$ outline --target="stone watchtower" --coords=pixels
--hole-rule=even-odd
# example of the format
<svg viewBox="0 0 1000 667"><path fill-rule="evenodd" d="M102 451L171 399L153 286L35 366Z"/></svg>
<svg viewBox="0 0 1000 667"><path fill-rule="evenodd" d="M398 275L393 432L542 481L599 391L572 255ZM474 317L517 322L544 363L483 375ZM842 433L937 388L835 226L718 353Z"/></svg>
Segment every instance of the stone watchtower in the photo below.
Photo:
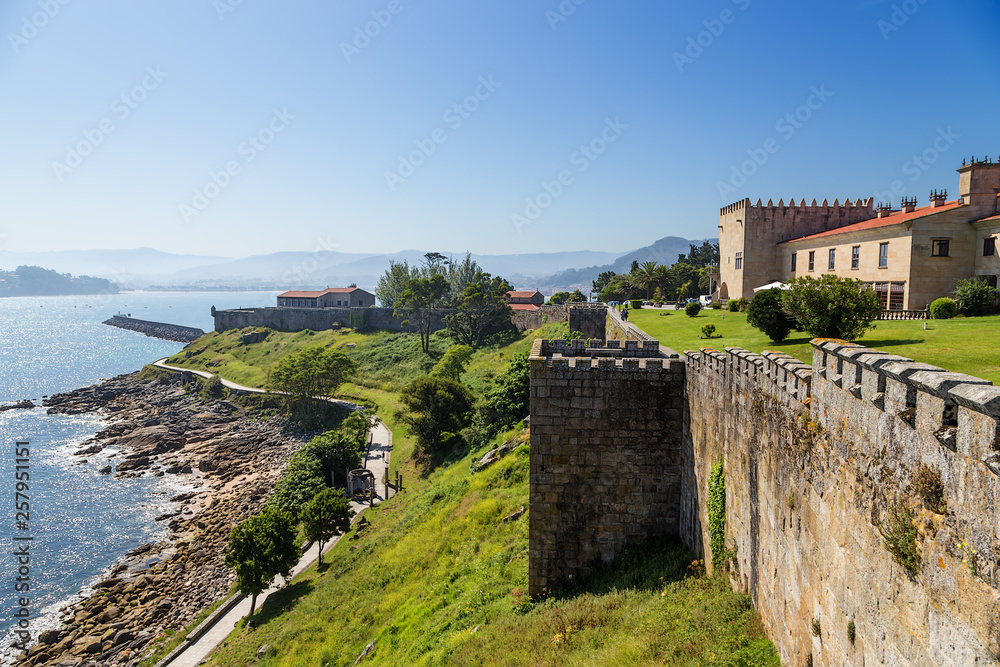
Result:
<svg viewBox="0 0 1000 667"><path fill-rule="evenodd" d="M588 347L587 341L535 341L530 358L531 390L531 433L529 543L529 594L536 595L562 581L589 574L601 563L613 560L627 545L640 543L657 536L678 536L680 523L685 368L680 356L652 341L607 341L606 346Z"/></svg>

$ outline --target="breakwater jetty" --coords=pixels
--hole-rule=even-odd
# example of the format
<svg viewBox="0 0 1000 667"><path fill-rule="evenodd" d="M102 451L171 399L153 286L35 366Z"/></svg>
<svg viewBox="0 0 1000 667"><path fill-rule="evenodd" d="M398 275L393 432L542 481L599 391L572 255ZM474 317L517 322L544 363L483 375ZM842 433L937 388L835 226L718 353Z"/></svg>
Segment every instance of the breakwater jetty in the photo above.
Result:
<svg viewBox="0 0 1000 667"><path fill-rule="evenodd" d="M107 325L138 332L151 337L179 342L188 343L204 335L204 331L197 328L137 319L122 315L115 315L102 323Z"/></svg>

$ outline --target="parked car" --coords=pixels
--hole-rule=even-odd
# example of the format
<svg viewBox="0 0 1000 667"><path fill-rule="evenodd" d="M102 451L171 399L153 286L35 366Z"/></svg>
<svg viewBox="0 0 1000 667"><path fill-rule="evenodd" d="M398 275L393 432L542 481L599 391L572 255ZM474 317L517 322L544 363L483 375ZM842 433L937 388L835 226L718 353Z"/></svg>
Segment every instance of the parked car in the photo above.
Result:
<svg viewBox="0 0 1000 667"><path fill-rule="evenodd" d="M698 300L698 301L703 308L707 308L711 306L712 302L712 295L701 295Z"/></svg>

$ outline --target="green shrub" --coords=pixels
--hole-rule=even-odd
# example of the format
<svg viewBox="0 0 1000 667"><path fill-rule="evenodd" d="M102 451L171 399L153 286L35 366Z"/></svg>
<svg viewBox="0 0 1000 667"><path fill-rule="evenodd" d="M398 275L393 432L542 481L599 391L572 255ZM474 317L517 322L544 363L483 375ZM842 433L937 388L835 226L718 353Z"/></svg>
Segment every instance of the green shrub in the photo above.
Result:
<svg viewBox="0 0 1000 667"><path fill-rule="evenodd" d="M685 313L690 317L696 317L700 313L701 307L698 302L691 302L686 305L685 309Z"/></svg>
<svg viewBox="0 0 1000 667"><path fill-rule="evenodd" d="M747 316L747 323L763 332L774 342L781 342L787 337L792 327L792 322L783 309L782 290L778 288L772 288L758 293L746 308Z"/></svg>
<svg viewBox="0 0 1000 667"><path fill-rule="evenodd" d="M954 317L958 311L958 305L956 301L948 297L942 297L932 302L930 306L930 314L933 319L949 319Z"/></svg>
<svg viewBox="0 0 1000 667"><path fill-rule="evenodd" d="M847 636L851 644L854 645L856 637L856 627L855 622L852 620L847 623Z"/></svg>
<svg viewBox="0 0 1000 667"><path fill-rule="evenodd" d="M711 308L714 310L719 310L723 308L721 301L713 301L711 304Z"/></svg>
<svg viewBox="0 0 1000 667"><path fill-rule="evenodd" d="M873 327L881 312L878 295L870 285L860 280L839 277L833 274L825 274L818 279L807 276L791 280L789 288L781 294L783 310L814 337L840 339L848 341L854 340ZM756 302L760 293L750 303Z"/></svg>
<svg viewBox="0 0 1000 667"><path fill-rule="evenodd" d="M642 300L638 299L634 299L630 300L630 305L632 309L641 309L643 304Z"/></svg>
<svg viewBox="0 0 1000 667"><path fill-rule="evenodd" d="M229 393L227 388L223 385L219 375L212 375L211 377L203 381L202 387L199 396L202 401L208 402L225 398Z"/></svg>
<svg viewBox="0 0 1000 667"><path fill-rule="evenodd" d="M705 324L701 329L702 336L705 338L712 338L716 330L715 324Z"/></svg>
<svg viewBox="0 0 1000 667"><path fill-rule="evenodd" d="M979 316L987 314L993 309L997 296L997 290L984 281L977 278L972 278L958 281L953 292L953 297L958 303L960 311L967 316Z"/></svg>
<svg viewBox="0 0 1000 667"><path fill-rule="evenodd" d="M821 624L819 619L813 618L811 622L811 631L814 637L821 637Z"/></svg>
<svg viewBox="0 0 1000 667"><path fill-rule="evenodd" d="M727 309L731 312L739 312L740 308L739 299L730 299L727 303Z"/></svg>

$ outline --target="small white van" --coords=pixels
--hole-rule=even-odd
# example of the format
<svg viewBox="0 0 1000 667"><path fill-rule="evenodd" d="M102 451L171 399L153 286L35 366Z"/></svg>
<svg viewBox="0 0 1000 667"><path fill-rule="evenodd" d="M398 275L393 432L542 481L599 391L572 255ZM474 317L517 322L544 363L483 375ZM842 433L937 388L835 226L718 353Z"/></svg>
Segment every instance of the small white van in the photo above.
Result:
<svg viewBox="0 0 1000 667"><path fill-rule="evenodd" d="M704 308L710 307L712 303L712 295L701 295L699 298L699 304Z"/></svg>

